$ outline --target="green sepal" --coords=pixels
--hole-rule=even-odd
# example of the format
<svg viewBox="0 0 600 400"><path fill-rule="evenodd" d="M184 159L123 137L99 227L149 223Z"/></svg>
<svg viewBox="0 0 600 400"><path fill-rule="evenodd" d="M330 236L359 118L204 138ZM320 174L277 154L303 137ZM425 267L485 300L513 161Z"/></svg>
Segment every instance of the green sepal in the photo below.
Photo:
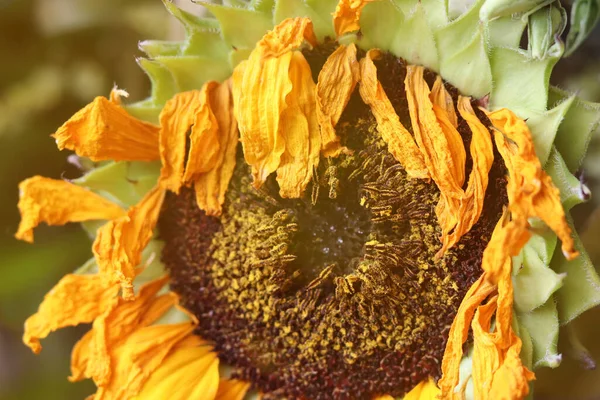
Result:
<svg viewBox="0 0 600 400"><path fill-rule="evenodd" d="M552 179L555 186L559 189L561 202L564 208L567 212L576 205L580 204L586 201L590 198L591 194L588 188L580 182L578 178L573 175L569 170L564 160L555 147L553 147L548 161L544 167L545 170Z"/></svg>
<svg viewBox="0 0 600 400"><path fill-rule="evenodd" d="M143 197L148 192L156 185L160 172L160 162L123 162L113 162L92 171L80 178L73 181L75 184L86 187L103 196L126 207L132 206L138 203Z"/></svg>
<svg viewBox="0 0 600 400"><path fill-rule="evenodd" d="M392 42L397 32L393 27L395 23L400 23L404 20L404 16L401 10L390 0L383 0L367 4L363 9L360 19L361 32L362 34L358 44L362 49L378 48L384 51L390 51Z"/></svg>
<svg viewBox="0 0 600 400"><path fill-rule="evenodd" d="M213 80L221 82L231 76L232 70L228 65L219 60L197 56L177 56L173 57L157 57L156 61L165 66L171 73L180 91L184 91L200 89L205 82Z"/></svg>
<svg viewBox="0 0 600 400"><path fill-rule="evenodd" d="M242 0L222 0L223 5L227 7L238 8L245 8L250 5L246 2Z"/></svg>
<svg viewBox="0 0 600 400"><path fill-rule="evenodd" d="M163 0L163 3L169 12L182 23L187 33L196 30L213 30L218 31L220 27L218 21L212 18L204 18L187 12L178 7L170 0Z"/></svg>
<svg viewBox="0 0 600 400"><path fill-rule="evenodd" d="M567 274L562 288L556 292L557 305L560 324L565 325L577 317L584 312L600 304L600 280L590 259L576 231L572 230L575 243L575 248L581 253L578 257L568 262L560 251L556 251L550 265L555 272ZM571 227L573 226L571 217L567 214L567 219Z"/></svg>
<svg viewBox="0 0 600 400"><path fill-rule="evenodd" d="M530 56L535 59L545 59L549 57L561 57L564 50L564 46L560 36L563 32L567 23L567 15L565 9L555 2L536 11L529 16L528 35L528 48Z"/></svg>
<svg viewBox="0 0 600 400"><path fill-rule="evenodd" d="M126 105L124 105L125 110L131 115L136 118L145 121L156 124L160 123L159 122L159 115L162 109L162 105L156 103L151 99L147 99L142 101Z"/></svg>
<svg viewBox="0 0 600 400"><path fill-rule="evenodd" d="M512 325L515 332L522 342L522 346L521 350L520 355L521 360L524 366L531 370L533 367L533 345L530 333L529 332L526 327L519 323L519 319L517 315L517 318L513 318L513 321Z"/></svg>
<svg viewBox="0 0 600 400"><path fill-rule="evenodd" d="M463 93L477 97L483 97L492 91L492 74L490 62L488 55L488 47L485 36L485 30L483 25L479 23L479 10L484 1L480 0L473 5L469 11L439 30L435 34L439 52L439 70L444 79L456 87ZM470 60L466 64L465 60Z"/></svg>
<svg viewBox="0 0 600 400"><path fill-rule="evenodd" d="M574 172L581 166L593 133L597 128L600 122L600 104L584 101L576 97L573 103L566 114L558 130L555 143L557 148L564 159L570 171ZM554 87L550 88L548 103L550 105L556 104L572 96L573 95Z"/></svg>
<svg viewBox="0 0 600 400"><path fill-rule="evenodd" d="M249 7L250 8L256 11L267 13L271 13L273 9L275 6L275 0L251 0Z"/></svg>
<svg viewBox="0 0 600 400"><path fill-rule="evenodd" d="M265 33L273 28L272 12L263 12L242 8L234 8L217 5L203 1L197 2L204 6L216 17L219 22L223 38L228 45L240 49L253 49L258 41L263 37Z"/></svg>
<svg viewBox="0 0 600 400"><path fill-rule="evenodd" d="M565 56L569 56L571 54L581 45L585 38L589 35L600 19L600 1L596 0L575 0L571 9L571 27L567 36Z"/></svg>
<svg viewBox="0 0 600 400"><path fill-rule="evenodd" d="M200 55L203 57L222 61L224 67L228 69L228 56L229 48L218 31L208 30L196 30L189 33L186 43L181 52L181 55L188 56Z"/></svg>
<svg viewBox="0 0 600 400"><path fill-rule="evenodd" d="M157 105L162 105L179 91L179 88L170 70L158 61L142 58L138 58L137 61L139 65L146 73L150 79L152 88L151 97L152 104Z"/></svg>
<svg viewBox="0 0 600 400"><path fill-rule="evenodd" d="M182 42L176 41L152 40L145 40L138 43L139 49L144 52L150 57L154 57L162 55L168 55L172 56L180 54L183 44Z"/></svg>
<svg viewBox="0 0 600 400"><path fill-rule="evenodd" d="M548 301L554 292L556 292L563 284L564 275L557 274L549 267L550 261L549 250L553 253L556 243L556 239L553 244L547 242L545 237L538 235L534 235L522 250L521 259L521 268L515 271L516 275L513 277L514 289L514 303L515 307L519 312L524 313L530 312L540 307Z"/></svg>
<svg viewBox="0 0 600 400"><path fill-rule="evenodd" d="M559 328L557 308L553 298L551 296L548 301L542 306L532 311L525 313L517 313L517 318L520 325L526 329L530 336L532 347L532 367L537 368L545 366L555 368L560 364L562 357L557 350Z"/></svg>
<svg viewBox="0 0 600 400"><path fill-rule="evenodd" d="M490 58L492 74L492 79L494 83L490 98L489 109L508 108L519 114L526 110L545 112L548 101L548 90L550 74L553 67L558 59L550 57L543 60L531 60L525 51L505 48L496 48L492 50Z"/></svg>
<svg viewBox="0 0 600 400"><path fill-rule="evenodd" d="M303 0L320 18L321 22L324 26L320 26L321 34L326 37L335 38L335 33L333 25L333 21L332 16L336 9L339 0Z"/></svg>
<svg viewBox="0 0 600 400"><path fill-rule="evenodd" d="M498 17L509 16L516 14L529 14L555 1L553 0L487 0L481 9L480 14L481 20L488 21Z"/></svg>
<svg viewBox="0 0 600 400"><path fill-rule="evenodd" d="M250 55L252 51L252 49L234 49L229 52L229 62L233 69L234 68L241 62L249 58Z"/></svg>
<svg viewBox="0 0 600 400"><path fill-rule="evenodd" d="M521 112L521 117L526 118L527 124L530 129L534 143L535 151L542 165L546 164L554 145L555 139L561 124L565 116L573 103L575 98L571 97L550 110L543 112L528 110Z"/></svg>
<svg viewBox="0 0 600 400"><path fill-rule="evenodd" d="M274 13L274 23L278 24L287 18L302 17L306 17L310 18L313 24L314 32L320 42L326 37L334 37L334 33L331 14L325 19L306 3L306 1L300 0L280 0L276 2Z"/></svg>
<svg viewBox="0 0 600 400"><path fill-rule="evenodd" d="M487 36L489 40L489 44L490 48L499 47L504 47L518 49L520 44L523 33L528 23L527 19L525 19L518 17L506 16L497 18L488 22L486 27L488 32Z"/></svg>

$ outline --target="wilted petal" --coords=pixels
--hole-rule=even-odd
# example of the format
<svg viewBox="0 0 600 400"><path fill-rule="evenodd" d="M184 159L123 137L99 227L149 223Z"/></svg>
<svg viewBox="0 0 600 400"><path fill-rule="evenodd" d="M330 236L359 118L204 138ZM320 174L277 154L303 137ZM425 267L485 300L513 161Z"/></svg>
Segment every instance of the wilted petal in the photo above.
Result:
<svg viewBox="0 0 600 400"><path fill-rule="evenodd" d="M20 183L19 187L20 197L18 205L21 216L21 221L15 238L29 242L33 242L33 229L43 222L49 225L63 225L68 222L79 222L91 220L110 220L124 215L125 211L117 205L88 190L74 184L61 180L52 179L39 176L35 176Z"/></svg>
<svg viewBox="0 0 600 400"><path fill-rule="evenodd" d="M376 0L340 0L337 5L336 10L333 16L333 22L335 31L338 37L349 32L358 31L360 28L359 22L362 11L365 5Z"/></svg>
<svg viewBox="0 0 600 400"><path fill-rule="evenodd" d="M246 394L250 387L250 383L241 380L235 379L221 379L219 385L218 392L215 398L217 400L243 400Z"/></svg>

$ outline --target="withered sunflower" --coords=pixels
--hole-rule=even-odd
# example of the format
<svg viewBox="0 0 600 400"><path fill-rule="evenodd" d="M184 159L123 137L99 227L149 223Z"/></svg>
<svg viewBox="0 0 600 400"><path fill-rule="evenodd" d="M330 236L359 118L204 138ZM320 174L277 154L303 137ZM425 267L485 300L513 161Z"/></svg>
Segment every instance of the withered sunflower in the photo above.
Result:
<svg viewBox="0 0 600 400"><path fill-rule="evenodd" d="M463 1L464 9L436 1L235 0L223 6L203 3L216 18L197 18L166 2L167 9L184 24L188 35L184 42L145 41L140 46L151 58L138 60L154 83L150 99L124 106L125 91L114 89L109 98L98 97L54 133L59 149L70 149L93 166L79 179L69 182L34 176L21 184L19 239L33 241L32 229L42 222L53 225L82 221L94 239L92 260L57 284L25 326L24 342L36 353L42 349L38 340L65 326L92 322L92 327L73 349L71 380L92 378L98 387L94 399L239 399L256 392L266 399L435 398L521 399L529 394L534 368L559 365L556 343L559 327L600 302L600 282L569 223L568 210L590 195L572 174L580 165L600 108L548 86L550 70L565 50L560 39L566 15L558 2ZM528 49L519 48L526 27Z"/></svg>

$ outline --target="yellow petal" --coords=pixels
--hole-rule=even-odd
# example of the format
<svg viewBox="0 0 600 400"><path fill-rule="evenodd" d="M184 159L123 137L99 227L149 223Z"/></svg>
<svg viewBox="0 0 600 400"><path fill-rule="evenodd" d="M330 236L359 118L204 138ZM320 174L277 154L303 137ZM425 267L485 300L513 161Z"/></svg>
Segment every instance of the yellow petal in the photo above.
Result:
<svg viewBox="0 0 600 400"><path fill-rule="evenodd" d="M575 258L578 254L574 247L571 231L566 221L564 210L560 201L560 194L550 178L543 170L540 162L536 155L530 131L525 122L508 109L501 109L487 114L496 131L495 136L496 145L505 162L509 173L507 189L508 193L510 210L513 215L513 219L526 219L530 217L539 217L555 232L562 242L562 250L568 260Z"/></svg>
<svg viewBox="0 0 600 400"><path fill-rule="evenodd" d="M235 116L239 125L240 135L246 161L252 168L255 187L260 187L272 172L277 171L280 184L280 194L284 197L298 197L312 176L312 169L318 162L318 152L320 148L320 137L316 114L315 85L312 80L310 68L301 52L295 50L305 41L316 44L311 21L307 18L296 18L285 20L264 36L250 55L249 59L236 67L232 79Z"/></svg>
<svg viewBox="0 0 600 400"><path fill-rule="evenodd" d="M476 309L484 299L496 290L496 286L486 280L484 274L474 283L468 291L463 299L451 326L445 351L442 362L442 378L438 381L438 385L442 393L441 399L454 399L461 398L453 391L459 382L459 367L463 352L463 345L467 338L470 324Z"/></svg>
<svg viewBox="0 0 600 400"><path fill-rule="evenodd" d="M321 131L322 152L325 157L336 157L343 150L339 143L340 139L335 133L335 127L348 103L358 81L360 77L360 69L356 54L356 47L353 43L348 46L340 45L328 58L320 71L316 88L317 116Z"/></svg>
<svg viewBox="0 0 600 400"><path fill-rule="evenodd" d="M75 381L85 378L92 378L99 385L103 385L110 381L112 372L111 361L111 351L122 341L136 330L149 325L162 316L166 311L177 303L178 299L172 292L155 298L158 292L167 284L169 277L163 277L142 286L138 295L133 301L127 301L119 298L101 315L95 319L92 329L74 346L71 362L72 375L68 380Z"/></svg>
<svg viewBox="0 0 600 400"><path fill-rule="evenodd" d="M190 344L185 345L179 344L152 375L144 385L141 392L132 399L139 400L157 400L170 399L177 400L200 399L219 399L217 392L221 387L219 380L219 361L215 353L211 351L211 347L200 342L194 346ZM186 340L182 342L192 343Z"/></svg>
<svg viewBox="0 0 600 400"><path fill-rule="evenodd" d="M475 114L468 97L459 96L457 105L461 117L466 121L470 128L472 133L472 137L470 147L470 152L473 162L473 166L470 175L464 199L460 201L457 216L457 223L452 233L442 237L443 246L440 252L443 254L447 248L454 246L460 239L465 234L473 227L480 217L483 208L485 195L488 184L488 175L494 160L492 143L490 133Z"/></svg>
<svg viewBox="0 0 600 400"><path fill-rule="evenodd" d="M506 353L503 363L495 373L490 392L489 399L523 399L529 394L529 384L528 382L535 379L535 374L522 365L520 354L522 343L519 337L513 334L513 343Z"/></svg>
<svg viewBox="0 0 600 400"><path fill-rule="evenodd" d="M436 104L443 109L447 114L449 120L454 128L458 128L458 119L451 95L450 94L445 87L442 78L438 75L431 90L430 97L433 104Z"/></svg>
<svg viewBox="0 0 600 400"><path fill-rule="evenodd" d="M137 273L136 267L140 264L142 251L151 239L153 230L157 222L165 193L162 189L155 187L136 205L130 208L125 216L119 218L109 222L99 229L93 247L93 251L101 273L109 282L119 282L122 289L122 294L125 299L133 298L133 280Z"/></svg>
<svg viewBox="0 0 600 400"><path fill-rule="evenodd" d="M428 178L429 174L422 155L411 134L402 124L391 103L377 78L377 70L373 61L380 53L376 50L369 50L365 58L361 59L360 63L361 71L361 80L359 88L361 97L366 104L370 106L371 110L377 121L379 131L383 139L388 145L388 150L394 157L399 162L403 165L409 177L416 178Z"/></svg>
<svg viewBox="0 0 600 400"><path fill-rule="evenodd" d="M57 180L36 176L20 182L19 188L20 196L18 206L21 216L21 221L15 238L29 242L33 242L33 229L43 222L49 225L62 225L68 222L78 222L92 220L110 220L122 216L125 212L121 207L84 188L62 180Z"/></svg>
<svg viewBox="0 0 600 400"><path fill-rule="evenodd" d="M360 28L359 22L362 11L365 5L376 0L340 0L337 5L336 10L333 15L334 28L338 37L349 32L358 31Z"/></svg>
<svg viewBox="0 0 600 400"><path fill-rule="evenodd" d="M115 97L111 95L113 102L103 97L96 97L94 101L76 113L52 135L56 140L59 150L67 149L75 151L79 156L87 157L94 161L111 160L119 161L123 160L132 161L151 161L159 159L158 137L159 127L137 119L129 115L119 104Z"/></svg>
<svg viewBox="0 0 600 400"><path fill-rule="evenodd" d="M25 330L22 341L35 353L39 353L42 349L39 340L45 338L49 333L68 326L75 326L82 323L89 323L114 305L118 299L117 294L119 289L118 285L107 285L102 278L96 275L79 275L67 274L59 282L45 297L35 314L28 318L25 324Z"/></svg>
<svg viewBox="0 0 600 400"><path fill-rule="evenodd" d="M208 214L217 216L221 214L227 188L235 167L238 138L237 123L233 115L233 105L231 93L231 80L221 84L212 81L204 86L201 93L201 106L196 116L190 139L191 143L184 179L187 182L193 181L195 189L198 207Z"/></svg>
<svg viewBox="0 0 600 400"><path fill-rule="evenodd" d="M310 66L301 52L293 52L289 69L289 78L292 83L292 90L286 99L286 107L281 116L280 123L280 134L283 138L285 145L285 150L281 157L281 162L277 170L277 179L280 189L279 195L284 198L299 198L312 178L314 169L318 166L321 147L321 140L316 111L315 85L313 81Z"/></svg>
<svg viewBox="0 0 600 400"><path fill-rule="evenodd" d="M214 398L217 400L243 400L246 394L250 387L250 383L241 380L235 379L221 379L216 397Z"/></svg>
<svg viewBox="0 0 600 400"><path fill-rule="evenodd" d="M183 183L184 167L186 148L186 142L190 128L194 122L196 114L201 106L200 91L189 91L176 94L174 97L167 101L160 114L159 118L161 126L160 129L160 156L162 163L161 175L159 179L160 185L163 189L178 193Z"/></svg>
<svg viewBox="0 0 600 400"><path fill-rule="evenodd" d="M408 393L404 396L403 400L436 400L440 394L440 390L435 383L430 377L427 381L422 381L416 386Z"/></svg>
<svg viewBox="0 0 600 400"><path fill-rule="evenodd" d="M474 346L472 360L472 375L475 399L488 399L493 375L500 365L502 360L501 350L496 345L494 339L494 335L489 332L492 318L495 311L497 298L495 297L485 305L478 307L472 323Z"/></svg>
<svg viewBox="0 0 600 400"><path fill-rule="evenodd" d="M460 199L464 197L464 192L462 188L464 181L466 155L461 137L452 124L445 109L431 101L429 88L423 77L423 67L408 65L405 83L407 98L415 140L423 155L424 162L431 176L436 183L441 193L450 198Z"/></svg>

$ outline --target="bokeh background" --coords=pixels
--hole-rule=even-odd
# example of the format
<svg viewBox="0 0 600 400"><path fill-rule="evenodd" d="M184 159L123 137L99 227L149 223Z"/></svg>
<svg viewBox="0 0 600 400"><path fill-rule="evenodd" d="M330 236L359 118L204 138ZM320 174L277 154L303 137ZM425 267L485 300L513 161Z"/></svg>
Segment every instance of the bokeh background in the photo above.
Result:
<svg viewBox="0 0 600 400"><path fill-rule="evenodd" d="M143 56L136 46L140 40L178 38L183 32L158 0L0 0L0 399L83 399L95 390L90 382L68 383L70 349L87 327L64 329L43 341L44 351L35 357L21 342L24 320L36 310L44 295L63 275L75 269L91 257L90 240L76 224L50 228L43 226L36 230L36 244L32 246L12 239L19 220L17 206L19 181L34 175L42 175L54 178L75 178L79 172L67 162L67 153L58 151L49 135L75 112L99 95L107 95L114 84L128 91L134 101L149 95L149 83L136 63L136 57ZM598 370L585 370L570 354L568 346L564 346L564 362L558 370L539 372L536 398L600 399L600 310L591 310L576 322L581 341L599 363ZM569 58L560 61L553 77L553 83L571 91L576 91L587 100L600 101L600 31L596 29L583 47ZM595 139L584 169L584 178L597 194L589 203L574 210L577 224L596 264L600 266L600 139ZM184 0L178 4L195 13L203 13L201 7Z"/></svg>

